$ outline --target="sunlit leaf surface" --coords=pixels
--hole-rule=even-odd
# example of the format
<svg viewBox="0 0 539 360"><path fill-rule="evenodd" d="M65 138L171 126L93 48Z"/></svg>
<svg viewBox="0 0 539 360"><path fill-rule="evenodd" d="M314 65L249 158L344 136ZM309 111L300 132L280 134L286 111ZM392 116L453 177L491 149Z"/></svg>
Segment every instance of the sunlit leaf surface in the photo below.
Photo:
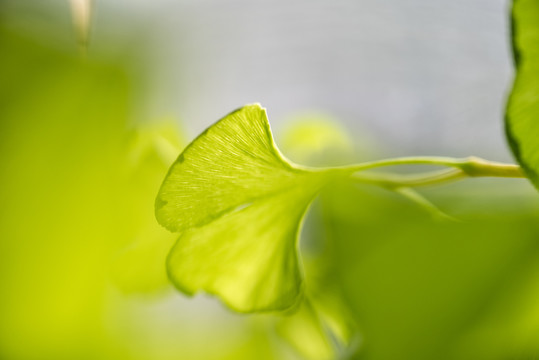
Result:
<svg viewBox="0 0 539 360"><path fill-rule="evenodd" d="M245 312L285 309L294 305L300 294L302 279L296 248L296 241L300 223L307 206L323 185L334 176L333 170L317 171L301 169L284 160L274 145L265 110L258 104L246 106L230 114L212 126L189 145L171 168L162 186L156 201L156 212L159 222L170 230L183 232L168 258L168 274L178 288L189 294L202 290L219 296L234 310Z"/></svg>

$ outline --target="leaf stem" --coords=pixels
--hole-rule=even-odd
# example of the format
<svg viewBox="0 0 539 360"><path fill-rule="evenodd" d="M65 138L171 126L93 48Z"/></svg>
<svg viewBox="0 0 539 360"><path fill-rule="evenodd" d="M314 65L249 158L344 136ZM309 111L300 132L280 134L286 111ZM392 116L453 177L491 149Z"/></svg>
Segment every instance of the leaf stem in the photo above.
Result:
<svg viewBox="0 0 539 360"><path fill-rule="evenodd" d="M520 166L516 165L490 161L472 156L465 158L435 157L411 157L393 158L362 163L345 167L334 168L336 172L348 174L354 180L361 183L367 183L383 187L397 193L415 203L430 213L434 218L442 220L459 221L445 213L424 197L413 189L415 187L445 183L473 177L492 177L525 178L526 176ZM415 165L417 164L445 166L450 168L413 174L402 174L377 171L373 172L365 171L377 168L398 165Z"/></svg>
<svg viewBox="0 0 539 360"><path fill-rule="evenodd" d="M391 188L395 188L404 186L409 187L414 187L437 184L461 179L468 176L460 169L445 169L443 170L415 174L405 175L389 173L364 173L351 175L352 179L359 181L357 182L369 183Z"/></svg>
<svg viewBox="0 0 539 360"><path fill-rule="evenodd" d="M415 164L436 165L455 167L460 168L463 162L466 162L468 158L466 159L462 159L447 157L426 156L424 157L409 157L393 158L374 161L366 162L346 167L349 170L353 172L361 171L380 167L400 165L411 165Z"/></svg>
<svg viewBox="0 0 539 360"><path fill-rule="evenodd" d="M407 187L413 187L438 184L470 177L495 177L522 178L526 177L520 166L516 165L490 161L472 156L465 158L437 157L408 157L387 159L363 163L341 168L339 170L350 173L352 178L359 182L369 183L390 188ZM450 167L450 169L446 169L407 175L391 173L367 172L363 171L383 167L401 165L415 165L417 164L434 165Z"/></svg>
<svg viewBox="0 0 539 360"><path fill-rule="evenodd" d="M438 220L445 221L460 222L457 219L447 214L441 210L431 202L413 189L406 187L400 187L393 190L398 193L404 197L417 204L425 210L432 215L433 218Z"/></svg>

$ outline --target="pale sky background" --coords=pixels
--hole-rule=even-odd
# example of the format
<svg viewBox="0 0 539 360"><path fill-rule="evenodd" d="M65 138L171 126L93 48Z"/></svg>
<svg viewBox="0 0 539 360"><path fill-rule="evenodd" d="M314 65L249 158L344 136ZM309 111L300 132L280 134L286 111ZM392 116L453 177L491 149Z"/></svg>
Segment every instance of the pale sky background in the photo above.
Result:
<svg viewBox="0 0 539 360"><path fill-rule="evenodd" d="M285 119L294 113L315 110L333 115L347 128L355 141L374 143L384 156L429 154L455 156L475 155L506 161L511 159L504 139L502 122L505 99L511 83L512 67L509 44L508 1L502 0L150 0L95 0L91 47L104 47L104 37L119 39L133 46L144 43L148 48L140 57L149 66L148 89L140 104L139 114L148 118L172 117L181 120L191 138L222 116L246 103L259 102L268 109L271 124L277 133L283 128ZM50 0L60 7L67 5L67 0ZM30 0L9 1L17 6Z"/></svg>

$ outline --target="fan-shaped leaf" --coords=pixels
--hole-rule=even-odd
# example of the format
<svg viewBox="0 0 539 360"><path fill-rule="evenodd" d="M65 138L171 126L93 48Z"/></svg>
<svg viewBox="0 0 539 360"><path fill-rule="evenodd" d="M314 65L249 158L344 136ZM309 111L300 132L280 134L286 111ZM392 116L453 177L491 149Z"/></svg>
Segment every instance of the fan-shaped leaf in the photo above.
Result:
<svg viewBox="0 0 539 360"><path fill-rule="evenodd" d="M167 264L169 277L179 289L189 294L202 290L219 296L229 307L241 312L280 310L294 306L300 294L302 278L296 247L297 236L302 218L308 205L322 187L337 174L336 170L316 170L299 167L286 161L275 146L264 109L256 104L246 106L228 115L209 128L188 146L173 165L163 183L156 201L156 215L159 222L170 230L183 233L169 255Z"/></svg>

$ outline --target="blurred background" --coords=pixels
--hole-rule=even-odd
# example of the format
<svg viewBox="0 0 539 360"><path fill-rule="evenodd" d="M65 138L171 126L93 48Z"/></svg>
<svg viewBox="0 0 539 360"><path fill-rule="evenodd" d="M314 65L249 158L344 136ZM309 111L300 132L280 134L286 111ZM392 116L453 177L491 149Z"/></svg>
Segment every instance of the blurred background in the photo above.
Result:
<svg viewBox="0 0 539 360"><path fill-rule="evenodd" d="M511 162L502 127L505 100L512 78L507 0L280 1L94 0L87 35L69 1L3 0L0 4L0 292L0 359L321 359L529 359L539 356L539 253L538 196L525 180L476 179L420 191L461 223L440 223L407 199L381 189L344 183L326 190L311 208L301 239L307 286L306 304L291 314L239 315L228 310L215 299L202 295L190 299L170 288L163 262L176 237L157 225L153 215L153 201L169 166L191 139L222 116L246 103L259 102L267 108L277 142L285 154L297 162L313 165L332 165L392 156L427 155L476 156Z"/></svg>

